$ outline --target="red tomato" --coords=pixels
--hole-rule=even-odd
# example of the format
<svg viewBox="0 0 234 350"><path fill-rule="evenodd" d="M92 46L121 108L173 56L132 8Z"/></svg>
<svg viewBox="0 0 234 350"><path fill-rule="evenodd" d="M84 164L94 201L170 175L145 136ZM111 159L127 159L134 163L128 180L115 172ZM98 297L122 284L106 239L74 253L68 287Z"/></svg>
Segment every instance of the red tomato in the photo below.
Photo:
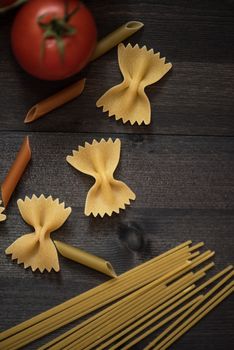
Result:
<svg viewBox="0 0 234 350"><path fill-rule="evenodd" d="M30 0L27 4L22 7L17 14L12 29L12 48L18 62L27 72L41 79L50 80L57 80L64 79L80 71L88 63L96 44L96 28L94 20L91 14L81 1L75 0Z"/></svg>

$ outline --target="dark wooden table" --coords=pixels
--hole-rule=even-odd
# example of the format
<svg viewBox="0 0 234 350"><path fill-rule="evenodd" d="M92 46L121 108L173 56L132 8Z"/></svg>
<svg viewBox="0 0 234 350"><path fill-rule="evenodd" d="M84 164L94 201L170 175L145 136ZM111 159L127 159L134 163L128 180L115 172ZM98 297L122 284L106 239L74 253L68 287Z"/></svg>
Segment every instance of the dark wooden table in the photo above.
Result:
<svg viewBox="0 0 234 350"><path fill-rule="evenodd" d="M17 209L16 200L32 193L57 196L74 209L67 223L52 236L81 247L109 259L120 273L188 239L198 242L204 240L207 248L215 250L216 271L233 262L234 232L234 76L233 51L234 33L234 1L227 1L146 0L142 1L86 1L96 18L100 38L128 20L142 20L146 28L128 40L159 51L173 63L173 69L163 80L147 89L152 105L152 122L150 126L130 126L117 122L95 107L95 103L102 93L121 80L115 49L90 65L85 73L88 78L85 92L77 99L34 123L25 125L23 121L26 111L36 102L48 96L79 77L74 77L68 81L50 83L36 80L22 71L12 56L10 48L10 28L15 12L0 16L0 182L4 178L25 135L30 135L32 151L32 161L15 192L7 210L8 220L0 225L0 282L1 304L0 328L5 329L107 280L104 276L60 257L61 273L34 273L19 266L3 253L5 248L23 233L30 232L30 228L24 223ZM86 194L93 180L73 169L65 162L65 157L75 148L86 141L119 136L122 142L122 157L116 175L127 183L136 193L138 199L118 215L101 218L85 217L83 213ZM233 328L234 315L233 308L234 299L230 297L174 345L173 349L187 350L204 349L208 350L231 349L234 341ZM141 246L135 250L129 249L132 230L141 236ZM36 349L44 340L33 344L26 349ZM133 349L143 349L144 341Z"/></svg>

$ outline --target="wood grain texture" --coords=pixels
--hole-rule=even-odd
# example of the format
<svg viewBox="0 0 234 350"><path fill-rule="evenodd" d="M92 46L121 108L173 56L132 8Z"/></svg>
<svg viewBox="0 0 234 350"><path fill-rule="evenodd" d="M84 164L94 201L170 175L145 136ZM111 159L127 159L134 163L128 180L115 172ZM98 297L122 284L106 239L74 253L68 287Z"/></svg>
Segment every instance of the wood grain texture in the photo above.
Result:
<svg viewBox="0 0 234 350"><path fill-rule="evenodd" d="M230 0L220 1L151 0L103 1L89 0L87 3L95 15L100 37L129 20L142 20L145 24L144 30L128 40L133 44L138 43L160 51L173 65L173 70L158 83L146 89L152 104L152 125L133 127L117 122L95 107L96 100L111 86L121 81L115 49L92 64L78 76L63 82L45 82L34 79L22 71L12 56L10 48L10 26L16 11L0 16L0 184L4 178L25 135L30 135L32 150L32 160L10 202L7 210L8 220L0 225L0 329L5 329L107 280L106 276L60 257L61 273L40 274L25 270L4 254L5 248L21 235L32 230L23 221L17 209L16 200L32 193L57 196L73 209L70 218L58 232L53 233L53 237L78 246L110 260L119 274L185 240L192 239L195 243L204 240L207 248L216 251L214 272L233 262L234 242L233 236L234 224L234 96L233 92L234 76L233 48L234 34L234 2ZM119 215L101 218L85 217L83 213L86 194L93 182L92 178L76 171L65 161L65 157L86 141L118 136L122 142L121 160L115 177L126 182L137 195L137 199ZM233 297L230 297L171 348L178 350L218 350L229 349L234 342L233 329ZM87 87L79 98L32 124L23 124L25 113L35 103L81 77L87 76ZM35 349L46 340L42 339L24 349ZM133 349L140 350L152 338L148 338Z"/></svg>
<svg viewBox="0 0 234 350"><path fill-rule="evenodd" d="M85 217L83 213L86 194L93 182L91 178L75 170L65 161L65 157L79 145L94 138L98 139L106 135L92 134L86 136L82 134L50 133L34 133L30 135L33 159L11 201L8 212L8 220L0 226L0 239L1 253L0 257L1 273L2 316L2 327L6 328L66 299L106 280L106 277L86 268L60 258L61 266L61 273L42 274L24 270L4 255L4 249L21 234L31 231L19 216L15 199L28 195L45 193L59 198L74 209L69 221L52 237L63 240L109 259L120 273L187 239L198 241L205 240L207 247L217 250L217 267L223 267L232 260L233 250L234 204L233 181L234 159L232 151L234 147L234 140L217 137L196 137L137 135L119 135L122 142L121 161L115 176L125 181L137 194L137 200L119 215L101 218ZM0 163L1 169L6 169L11 162L24 134L14 132L1 134L0 147L4 152ZM221 327L216 335L217 350L221 344L222 337L232 338L228 327L232 314L225 314L225 326L213 315L214 319ZM129 251L128 239L133 227L137 227L142 239L142 243L138 251ZM17 285L17 303L12 303L16 294L15 285ZM230 309L231 299L224 304ZM186 341L182 343L182 348L189 345ZM194 350L198 346L198 342L194 344ZM207 326L202 330L206 332ZM43 292L43 298L39 297Z"/></svg>
<svg viewBox="0 0 234 350"><path fill-rule="evenodd" d="M233 50L234 33L233 16L234 6L232 1L208 1L206 5L201 2L169 1L131 1L121 2L104 0L100 4L96 0L88 2L96 18L100 37L111 31L126 21L135 19L142 20L145 24L145 28L127 41L154 48L173 63L173 69L159 82L146 89L152 103L152 124L148 126L137 126L123 125L121 121L117 122L112 118L107 119L107 115L95 107L96 100L108 89L122 80L118 66L116 49L91 64L83 74L87 76L87 86L82 96L62 108L50 113L46 118L26 126L22 122L29 108L37 102L79 78L73 78L65 82L46 82L37 80L23 72L13 59L10 49L10 23L13 19L13 12L0 20L0 29L5 39L0 41L0 51L6 53L0 59L0 80L7 92L2 98L0 117L0 130L50 131L93 132L95 124L95 132L128 133L176 134L234 135L233 111L234 107L233 89L234 79Z"/></svg>

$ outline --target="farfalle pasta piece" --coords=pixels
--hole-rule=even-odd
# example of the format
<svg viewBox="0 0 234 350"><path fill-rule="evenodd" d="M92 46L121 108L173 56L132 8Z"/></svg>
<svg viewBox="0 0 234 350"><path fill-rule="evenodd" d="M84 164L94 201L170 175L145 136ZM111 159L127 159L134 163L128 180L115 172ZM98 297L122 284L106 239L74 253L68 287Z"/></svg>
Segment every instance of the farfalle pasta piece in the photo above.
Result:
<svg viewBox="0 0 234 350"><path fill-rule="evenodd" d="M53 269L59 272L59 264L57 251L54 244L50 238L50 234L64 224L71 212L71 207L65 208L64 202L60 204L58 199L53 200L51 196L45 198L44 194L37 198L34 194L31 199L26 196L24 201L20 199L17 202L19 210L23 218L29 225L34 227L34 232L22 236L18 239L5 250L6 254L12 254L12 260L17 259L18 264L24 263L24 268L31 267L34 272L38 268L42 273L45 269L50 272Z"/></svg>
<svg viewBox="0 0 234 350"><path fill-rule="evenodd" d="M111 88L97 101L96 106L99 107L103 107L104 112L109 112L109 117L114 115L116 120L122 119L124 124L129 121L133 126L134 123L143 124L141 123L150 124L151 118L151 107L147 96L144 91L146 86L150 85L158 81L171 69L172 65L171 63L165 63L165 57L160 59L160 52L154 53L153 49L147 50L146 46L139 48L138 44L133 47L129 44L125 47L122 43L118 45L118 56L119 66L124 79L123 82Z"/></svg>
<svg viewBox="0 0 234 350"><path fill-rule="evenodd" d="M6 216L7 215L3 214L3 212L5 209L5 208L1 206L2 202L0 199L0 222L6 220Z"/></svg>
<svg viewBox="0 0 234 350"><path fill-rule="evenodd" d="M113 212L119 213L119 209L125 209L125 204L130 204L130 200L134 200L136 196L124 182L114 179L113 175L120 158L120 153L121 143L119 139L113 141L110 137L107 142L103 139L99 142L93 140L92 144L85 143L85 147L79 146L78 151L73 151L73 156L67 156L66 161L80 171L95 178L95 183L88 192L85 205L85 215L93 214L95 217L99 214L102 218L107 213L110 217Z"/></svg>

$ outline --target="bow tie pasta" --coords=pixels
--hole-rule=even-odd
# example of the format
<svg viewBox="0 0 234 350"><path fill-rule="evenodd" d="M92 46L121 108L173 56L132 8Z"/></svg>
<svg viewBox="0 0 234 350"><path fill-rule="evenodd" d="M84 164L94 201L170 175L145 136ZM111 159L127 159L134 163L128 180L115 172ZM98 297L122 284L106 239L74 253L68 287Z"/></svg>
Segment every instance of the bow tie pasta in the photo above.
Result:
<svg viewBox="0 0 234 350"><path fill-rule="evenodd" d="M24 263L24 268L31 267L34 272L38 268L42 273L45 269L50 272L53 269L59 272L59 264L57 251L50 237L50 234L64 224L71 212L71 207L65 208L64 203L59 204L59 199L53 200L51 196L45 198L43 194L39 198L33 195L31 199L26 197L24 201L20 199L17 202L19 210L23 218L30 226L34 227L34 232L22 236L18 239L5 250L6 254L12 254L12 260L17 259L18 264Z"/></svg>
<svg viewBox="0 0 234 350"><path fill-rule="evenodd" d="M114 179L113 175L119 161L121 143L119 139L112 141L112 138L107 141L103 139L99 143L95 140L90 144L85 142L85 147L79 146L78 151L73 151L73 156L67 156L67 160L73 167L82 172L95 178L95 184L92 186L87 195L85 207L85 215L93 214L95 217L99 214L102 218L107 213L110 217L113 212L119 213L119 209L125 209L125 204L130 204L130 200L134 200L136 196L124 182Z"/></svg>
<svg viewBox="0 0 234 350"><path fill-rule="evenodd" d="M143 123L150 124L151 118L151 108L149 100L145 92L145 87L158 81L171 69L172 65L171 63L165 63L165 57L160 59L160 53L154 53L153 49L149 50L145 47L139 48L138 44L133 47L129 44L125 47L122 43L118 45L118 56L119 66L124 79L123 82L111 88L97 101L96 106L99 107L103 107L104 112L109 111L109 116L115 116L116 120L122 119L124 124L129 121L133 126L134 123L141 124Z"/></svg>

